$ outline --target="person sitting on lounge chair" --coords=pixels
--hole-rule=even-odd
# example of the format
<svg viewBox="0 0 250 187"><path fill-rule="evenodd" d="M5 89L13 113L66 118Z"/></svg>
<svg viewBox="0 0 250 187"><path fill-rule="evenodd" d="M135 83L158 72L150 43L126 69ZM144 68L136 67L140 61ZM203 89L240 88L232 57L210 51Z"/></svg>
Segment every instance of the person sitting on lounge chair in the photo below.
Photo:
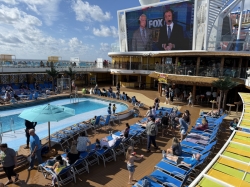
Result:
<svg viewBox="0 0 250 187"><path fill-rule="evenodd" d="M167 152L167 156L168 154L173 155L180 156L182 153L182 148L178 139L179 138L174 137L172 143L172 145L169 149L168 147L166 154Z"/></svg>
<svg viewBox="0 0 250 187"><path fill-rule="evenodd" d="M62 158L61 155L58 155L55 160L56 160L55 164L52 166L48 165L44 166L47 168L51 168L52 171L56 174L60 173L60 171L66 167ZM53 174L51 181L52 179L51 184L46 185L44 186L51 187L55 186L56 180L56 178Z"/></svg>
<svg viewBox="0 0 250 187"><path fill-rule="evenodd" d="M177 163L178 166L180 164L185 166L188 167L193 167L199 160L201 156L198 152L197 154L193 154L192 157L181 157L173 155L166 155L167 159L168 159Z"/></svg>
<svg viewBox="0 0 250 187"><path fill-rule="evenodd" d="M94 126L97 116L93 116L95 117L86 121L83 121L83 123L85 123L89 124L89 122L92 126L93 124Z"/></svg>
<svg viewBox="0 0 250 187"><path fill-rule="evenodd" d="M5 102L9 102L11 98L11 96L9 92L7 91L5 91L5 94L3 98L0 97L0 101L1 100Z"/></svg>
<svg viewBox="0 0 250 187"><path fill-rule="evenodd" d="M100 146L105 149L105 148L109 148L115 145L116 141L121 138L117 137L112 137L113 139L109 141L108 140L106 137L104 139L103 137L100 141Z"/></svg>
<svg viewBox="0 0 250 187"><path fill-rule="evenodd" d="M56 92L53 91L48 89L48 91L47 89L45 93L47 94L45 95L56 95Z"/></svg>
<svg viewBox="0 0 250 187"><path fill-rule="evenodd" d="M229 127L232 133L234 130L238 130L238 126L237 128L238 123L238 119L236 118L234 118L233 121L230 122Z"/></svg>
<svg viewBox="0 0 250 187"><path fill-rule="evenodd" d="M207 130L209 127L208 128L208 123L206 119L207 118L203 118L202 120L202 124L201 124L196 127L195 128L195 129L203 131Z"/></svg>

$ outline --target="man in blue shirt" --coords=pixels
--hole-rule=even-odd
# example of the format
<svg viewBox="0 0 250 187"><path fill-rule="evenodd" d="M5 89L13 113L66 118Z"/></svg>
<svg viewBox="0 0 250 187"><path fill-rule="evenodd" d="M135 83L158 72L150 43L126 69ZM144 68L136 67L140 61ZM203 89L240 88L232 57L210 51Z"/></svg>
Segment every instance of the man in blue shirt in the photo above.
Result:
<svg viewBox="0 0 250 187"><path fill-rule="evenodd" d="M35 158L36 156L40 165L42 163L41 152L41 145L39 137L35 134L35 130L34 129L30 129L29 131L30 137L30 149L31 153L30 158L31 156L30 165L28 169L29 171L33 169L34 165Z"/></svg>
<svg viewBox="0 0 250 187"><path fill-rule="evenodd" d="M181 164L187 167L193 167L199 160L201 156L201 155L197 153L198 154L193 154L193 156L191 157L181 157L173 155L167 155L167 159L168 159L177 163L177 165Z"/></svg>

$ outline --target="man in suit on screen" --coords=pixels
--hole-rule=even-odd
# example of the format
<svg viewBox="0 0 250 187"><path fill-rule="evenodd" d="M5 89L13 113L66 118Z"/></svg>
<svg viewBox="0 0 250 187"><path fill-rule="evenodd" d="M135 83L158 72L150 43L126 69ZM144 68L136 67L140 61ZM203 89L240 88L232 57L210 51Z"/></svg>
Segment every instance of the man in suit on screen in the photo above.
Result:
<svg viewBox="0 0 250 187"><path fill-rule="evenodd" d="M152 49L152 31L146 27L147 19L146 15L144 14L142 14L139 18L140 27L134 32L132 40L132 51L151 51Z"/></svg>
<svg viewBox="0 0 250 187"><path fill-rule="evenodd" d="M164 15L165 25L164 24L162 28L160 28L160 33L158 41L158 46L159 50L184 50L186 47L187 46L186 41L184 38L184 34L183 27L173 22L173 12L170 8L169 10L165 11Z"/></svg>

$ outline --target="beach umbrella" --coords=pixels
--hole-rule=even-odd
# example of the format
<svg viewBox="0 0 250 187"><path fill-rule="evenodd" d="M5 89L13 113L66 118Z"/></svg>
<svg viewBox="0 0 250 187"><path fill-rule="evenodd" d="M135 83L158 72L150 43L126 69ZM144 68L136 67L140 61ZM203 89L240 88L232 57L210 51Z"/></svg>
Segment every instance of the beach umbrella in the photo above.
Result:
<svg viewBox="0 0 250 187"><path fill-rule="evenodd" d="M75 115L75 110L73 109L62 106L58 106L47 104L45 105L41 105L24 110L19 116L19 117L27 120L31 122L48 122L48 127L49 145L49 149L51 148L50 139L50 122L53 121L59 121Z"/></svg>

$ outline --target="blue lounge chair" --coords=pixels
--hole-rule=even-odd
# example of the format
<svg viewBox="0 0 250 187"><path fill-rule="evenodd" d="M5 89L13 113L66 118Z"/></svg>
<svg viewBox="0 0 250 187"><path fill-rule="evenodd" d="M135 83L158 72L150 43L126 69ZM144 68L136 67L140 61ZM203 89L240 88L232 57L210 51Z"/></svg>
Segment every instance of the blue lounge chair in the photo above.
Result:
<svg viewBox="0 0 250 187"><path fill-rule="evenodd" d="M101 116L97 116L94 124L92 124L93 129L96 129L100 127L99 123L100 125L100 122Z"/></svg>
<svg viewBox="0 0 250 187"><path fill-rule="evenodd" d="M86 159L87 162L89 166L94 166L92 165L98 164L99 166L99 158L96 154L96 150L94 149L90 149L90 153L89 151L88 156ZM95 148L95 144L91 144L94 145Z"/></svg>
<svg viewBox="0 0 250 187"><path fill-rule="evenodd" d="M144 177L136 183L133 187L143 187L144 180L146 179L147 180L150 187L163 187L163 185L158 183L158 182L151 179L150 177L146 176Z"/></svg>
<svg viewBox="0 0 250 187"><path fill-rule="evenodd" d="M73 164L71 166L74 170L75 173L79 175L81 175L83 173L88 172L89 174L89 170L87 160L86 162L85 158L81 158L79 159Z"/></svg>
<svg viewBox="0 0 250 187"><path fill-rule="evenodd" d="M205 147L197 146L189 148L191 147L188 147L182 146L182 152L186 153L191 155L195 153L198 153L202 155L210 151L212 151L212 150L216 144L218 142L216 141L213 142Z"/></svg>
<svg viewBox="0 0 250 187"><path fill-rule="evenodd" d="M187 170L181 168L176 165L174 165L170 163L166 162L162 160L163 161L158 162L155 167L155 169L161 170L165 172L170 174L174 173L178 174L177 173L181 175L185 175L187 174Z"/></svg>
<svg viewBox="0 0 250 187"><path fill-rule="evenodd" d="M149 176L155 179L155 180L159 181L165 186L176 187L180 187L185 183L188 176L189 175L172 174L174 176L171 176L164 172L160 170L156 170L152 172ZM181 180L177 179L177 177L183 179Z"/></svg>
<svg viewBox="0 0 250 187"><path fill-rule="evenodd" d="M103 160L104 166L105 168L106 166L106 164L104 163L109 162L113 160L116 160L116 157L113 152L110 148L104 149L103 148L99 150L96 150L96 154L99 158Z"/></svg>
<svg viewBox="0 0 250 187"><path fill-rule="evenodd" d="M38 92L35 92L34 97L35 100L39 99L38 98Z"/></svg>
<svg viewBox="0 0 250 187"><path fill-rule="evenodd" d="M107 96L107 97L111 97L111 93L108 91L106 92Z"/></svg>
<svg viewBox="0 0 250 187"><path fill-rule="evenodd" d="M203 164L206 159L207 159L211 152L208 152L202 155L201 156L201 157L197 163L193 166L191 167L193 168L189 168L181 164L177 165L176 162L173 161L166 158L163 158L162 161L166 162L173 165L180 167L185 168L188 170L192 169L191 170L197 166Z"/></svg>
<svg viewBox="0 0 250 187"><path fill-rule="evenodd" d="M28 100L32 100L33 99L33 95L34 94L30 93L27 99Z"/></svg>
<svg viewBox="0 0 250 187"><path fill-rule="evenodd" d="M103 120L105 121L100 121L99 124L102 128L104 125L105 129L109 124L110 126L110 121L111 115L107 115L105 119Z"/></svg>
<svg viewBox="0 0 250 187"><path fill-rule="evenodd" d="M113 152L113 153L115 156L116 158L117 155L124 154L124 156L126 152L125 151L124 145L122 143L122 138L118 138L120 139L117 139L114 145L110 148Z"/></svg>
<svg viewBox="0 0 250 187"><path fill-rule="evenodd" d="M76 183L75 174L71 167L69 166L67 167L66 167L59 172L61 173L55 174L51 169L51 175L55 177L58 185L59 187L67 184L73 181Z"/></svg>

